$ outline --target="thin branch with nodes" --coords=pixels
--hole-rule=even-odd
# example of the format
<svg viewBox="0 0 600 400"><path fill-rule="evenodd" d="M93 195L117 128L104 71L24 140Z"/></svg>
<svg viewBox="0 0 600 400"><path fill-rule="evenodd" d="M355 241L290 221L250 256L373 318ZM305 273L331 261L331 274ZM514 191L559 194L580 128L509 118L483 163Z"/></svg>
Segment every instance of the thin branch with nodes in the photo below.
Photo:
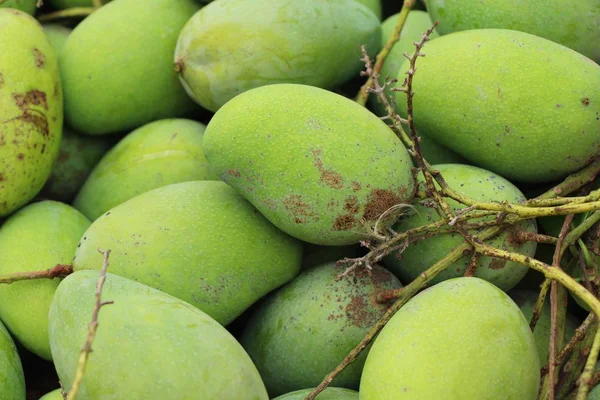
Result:
<svg viewBox="0 0 600 400"><path fill-rule="evenodd" d="M10 284L16 282L27 280L46 279L63 278L69 275L74 271L72 265L58 264L52 268L46 270L25 272L18 272L4 275L0 275L0 284Z"/></svg>

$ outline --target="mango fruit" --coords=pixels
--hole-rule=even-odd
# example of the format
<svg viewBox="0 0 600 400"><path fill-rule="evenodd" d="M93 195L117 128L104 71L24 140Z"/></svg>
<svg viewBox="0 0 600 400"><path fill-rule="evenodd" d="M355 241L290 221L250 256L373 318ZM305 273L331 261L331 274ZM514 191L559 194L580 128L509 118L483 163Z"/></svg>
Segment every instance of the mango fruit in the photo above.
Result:
<svg viewBox="0 0 600 400"><path fill-rule="evenodd" d="M15 345L9 333L1 321L0 323L0 391L3 400L25 400L26 396L25 391L25 383L23 370L20 358Z"/></svg>
<svg viewBox="0 0 600 400"><path fill-rule="evenodd" d="M112 208L138 195L153 189L173 183L198 180L216 180L217 176L210 171L202 150L202 143L205 126L201 123L185 119L166 119L149 123L131 132L111 149L97 164L84 184L74 201L74 207L93 220Z"/></svg>
<svg viewBox="0 0 600 400"><path fill-rule="evenodd" d="M376 16L380 21L382 17L382 7L381 0L355 0L364 5L372 11Z"/></svg>
<svg viewBox="0 0 600 400"><path fill-rule="evenodd" d="M256 87L281 83L292 83L303 84L331 89L357 75L364 66L360 60L361 56L360 46L364 43L371 54L376 54L379 48L381 30L380 21L366 6L355 0L305 0L301 2L273 0L220 0L207 5L192 17L180 33L175 52L175 67L188 94L201 106L212 111L216 111L235 96Z"/></svg>
<svg viewBox="0 0 600 400"><path fill-rule="evenodd" d="M99 319L99 325L93 344L93 355L89 358L79 394L79 399L163 399L182 400L192 399L215 400L227 399L252 400L269 400L257 370L241 346L223 327L203 312L178 299L139 283L108 273L101 299L115 303L102 308ZM95 302L95 289L100 274L96 271L78 271L64 279L57 289L49 314L50 324L50 341L59 379L65 387L71 387L74 377L81 348L87 337L88 325Z"/></svg>
<svg viewBox="0 0 600 400"><path fill-rule="evenodd" d="M55 52L55 55L58 57L68 38L72 31L73 30L65 26L58 24L49 23L42 25L43 29L51 46Z"/></svg>
<svg viewBox="0 0 600 400"><path fill-rule="evenodd" d="M193 109L193 104L178 81L177 74L173 71L172 58L179 32L187 20L199 9L200 5L192 0L119 0L107 4L83 20L72 32L60 55L60 62L65 99L65 114L67 122L74 130L86 134L97 135L130 130L154 120L180 116Z"/></svg>
<svg viewBox="0 0 600 400"><path fill-rule="evenodd" d="M6 274L50 269L58 265L70 265L80 238L91 223L80 213L66 204L52 201L44 201L31 204L15 213L0 227L0 274ZM42 279L16 282L9 285L0 285L0 318L18 341L34 354L51 361L51 353L48 338L48 312L52 298L60 280Z"/></svg>
<svg viewBox="0 0 600 400"><path fill-rule="evenodd" d="M527 33L500 29L481 29L458 32L432 40L422 49L426 56L418 59L414 81L414 116L417 130L461 155L474 164L515 181L540 183L559 179L584 166L600 149L600 66L571 49ZM399 113L406 116L406 95L397 91L396 96ZM397 77L402 81L409 66L405 61Z"/></svg>
<svg viewBox="0 0 600 400"><path fill-rule="evenodd" d="M10 8L22 11L31 15L34 15L36 11L36 5L38 0L6 0L0 4L0 8Z"/></svg>
<svg viewBox="0 0 600 400"><path fill-rule="evenodd" d="M275 225L285 232L306 242L323 245L343 245L355 243L370 236L374 225L381 227L396 220L399 214L387 210L412 200L415 185L411 172L412 163L406 149L388 126L373 114L353 101L320 88L294 84L276 84L253 89L234 98L217 112L208 124L204 138L204 153L212 170L224 181L231 185Z"/></svg>
<svg viewBox="0 0 600 400"><path fill-rule="evenodd" d="M442 175L446 182L459 193L478 201L507 201L513 204L518 204L526 199L516 186L495 173L476 167L457 164L443 164L434 166ZM396 251L384 258L383 263L389 270L393 272L405 283L410 282L463 242L463 237L458 233L447 232L413 243L401 253ZM474 275L486 280L506 291L514 287L527 274L528 268L518 263L487 257L480 257ZM422 205L419 201L415 201L413 214L399 221L393 228L397 233L439 221L439 216L433 208ZM491 246L533 257L537 246L536 242L517 243L513 238L509 230L486 242ZM471 256L467 255L451 265L432 280L432 284L463 275L471 260ZM513 228L537 233L536 221L532 219L515 224ZM453 212L467 207L451 199L446 199ZM495 216L468 220L472 223L490 221ZM476 234L477 230L470 233Z"/></svg>
<svg viewBox="0 0 600 400"><path fill-rule="evenodd" d="M331 387L327 387L323 392L316 396L315 400L358 400L359 396L358 392L348 389ZM292 392L278 397L273 400L303 400L313 391L312 387L311 389L304 389Z"/></svg>
<svg viewBox="0 0 600 400"><path fill-rule="evenodd" d="M64 400L61 391L61 389L56 389L58 390L55 390L46 394L38 400Z"/></svg>
<svg viewBox="0 0 600 400"><path fill-rule="evenodd" d="M334 263L328 263L304 271L290 283L268 296L253 312L241 337L240 341L259 370L271 397L296 390L317 386L325 376L339 364L350 350L360 342L368 330L383 316L389 305L377 303L377 296L381 291L399 288L401 284L393 274L376 264L370 274L366 269L357 269L339 278L348 266L338 266ZM332 382L333 386L357 389L366 355L364 351L361 356L351 364Z"/></svg>
<svg viewBox="0 0 600 400"><path fill-rule="evenodd" d="M140 282L170 294L197 307L225 326L260 298L295 277L300 269L302 247L299 242L280 231L270 223L232 188L220 181L197 181L173 184L144 193L114 208L96 220L83 235L73 259L73 266L76 271L86 269L101 269L102 257L97 248L111 250L111 272Z"/></svg>
<svg viewBox="0 0 600 400"><path fill-rule="evenodd" d="M450 279L425 290L413 298L394 315L375 340L366 360L360 386L360 400L383 400L399 398L406 400L438 399L457 400L469 399L508 400L534 400L537 396L540 378L540 366L534 338L525 319L516 304L505 293L486 281L474 277Z"/></svg>
<svg viewBox="0 0 600 400"><path fill-rule="evenodd" d="M583 0L570 3L566 6L563 0L530 0L526 2L514 0L427 0L427 7L432 19L440 21L438 31L443 35L463 30L498 28L526 32L552 41L572 49L600 63L600 47L597 43L600 39L600 6L597 0Z"/></svg>
<svg viewBox="0 0 600 400"><path fill-rule="evenodd" d="M52 166L58 154L63 122L63 102L59 70L55 55L39 23L29 15L13 9L0 9L0 54L10 54L10 57L0 57L0 216L6 216L26 204L40 191L51 172Z"/></svg>

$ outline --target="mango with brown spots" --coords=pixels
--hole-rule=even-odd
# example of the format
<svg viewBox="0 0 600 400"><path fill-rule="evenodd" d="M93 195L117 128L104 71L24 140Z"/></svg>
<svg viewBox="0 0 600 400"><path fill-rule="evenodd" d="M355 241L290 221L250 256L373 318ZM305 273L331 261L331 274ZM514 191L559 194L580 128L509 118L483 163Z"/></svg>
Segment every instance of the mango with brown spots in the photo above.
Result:
<svg viewBox="0 0 600 400"><path fill-rule="evenodd" d="M389 127L372 113L351 100L320 88L294 84L277 84L254 89L238 96L229 102L216 113L207 127L204 138L204 152L210 167L247 199L276 226L291 235L307 242L324 245L341 245L355 243L370 236L375 228L379 231L397 219L398 212L387 211L412 200L415 185L411 171L412 163L407 151Z"/></svg>
<svg viewBox="0 0 600 400"><path fill-rule="evenodd" d="M0 56L0 216L8 215L28 202L39 192L48 178L57 155L62 134L63 120L63 102L58 65L54 52L50 45L40 24L30 15L11 9L0 9L0 55L10 54L10 57Z"/></svg>

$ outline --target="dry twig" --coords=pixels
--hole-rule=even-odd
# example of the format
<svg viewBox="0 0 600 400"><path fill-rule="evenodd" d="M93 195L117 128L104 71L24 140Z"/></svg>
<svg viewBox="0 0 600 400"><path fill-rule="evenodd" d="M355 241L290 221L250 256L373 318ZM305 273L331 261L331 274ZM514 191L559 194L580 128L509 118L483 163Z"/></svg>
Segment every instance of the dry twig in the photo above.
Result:
<svg viewBox="0 0 600 400"><path fill-rule="evenodd" d="M62 278L68 276L74 271L71 265L56 264L56 266L50 269L39 271L24 272L20 272L4 275L0 275L0 284L10 284L16 282L25 280L46 279Z"/></svg>

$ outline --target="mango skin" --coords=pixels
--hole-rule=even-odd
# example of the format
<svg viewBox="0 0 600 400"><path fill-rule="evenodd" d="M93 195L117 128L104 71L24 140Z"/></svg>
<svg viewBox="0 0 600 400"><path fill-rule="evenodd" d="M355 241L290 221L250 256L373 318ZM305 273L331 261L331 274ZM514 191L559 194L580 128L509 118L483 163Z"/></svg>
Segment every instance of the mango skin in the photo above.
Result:
<svg viewBox="0 0 600 400"><path fill-rule="evenodd" d="M0 228L0 274L43 270L52 268L58 265L70 265L80 238L91 223L75 209L65 204L52 201L44 201L29 205L11 216ZM48 312L52 298L61 280L57 279L49 280L45 279L18 282L0 286L0 318L18 341L35 354L47 360L52 360L48 336Z"/></svg>
<svg viewBox="0 0 600 400"><path fill-rule="evenodd" d="M425 57L419 59L414 80L414 117L419 131L458 153L473 163L515 181L538 183L559 179L583 167L600 150L600 66L589 59L566 47L526 33L507 30L488 29L458 32L435 39L424 47ZM405 94L396 93L397 105L401 115L406 115ZM405 62L397 76L403 80L409 63Z"/></svg>
<svg viewBox="0 0 600 400"><path fill-rule="evenodd" d="M525 200L524 195L510 182L498 175L477 167L457 164L444 164L434 166L442 175L449 185L459 193L468 196L477 201L506 201L516 204ZM444 233L412 244L401 253L401 257L395 252L384 258L383 264L404 282L409 283L464 241L463 237L458 233ZM514 287L527 274L528 268L515 262L506 262L488 257L480 257L475 275L488 281L506 291ZM398 233L420 226L439 221L439 216L433 208L425 207L416 200L413 204L416 212L400 221L392 228ZM508 231L486 242L495 247L533 257L538 243L530 242L520 244L513 241ZM466 256L451 265L432 280L432 284L463 275L471 259L470 255ZM519 229L532 232L537 232L536 220L528 220L515 225ZM465 206L451 199L446 200L453 211L465 208ZM474 223L490 220L488 216L486 219L474 219L469 221Z"/></svg>
<svg viewBox="0 0 600 400"><path fill-rule="evenodd" d="M61 389L58 389L48 393L39 399L40 400L63 400Z"/></svg>
<svg viewBox="0 0 600 400"><path fill-rule="evenodd" d="M275 225L285 232L306 242L323 245L342 245L355 243L365 238L382 213L397 204L410 202L413 196L414 182L411 172L412 163L406 149L387 125L370 112L351 100L320 88L291 84L277 84L254 89L236 97L216 113L207 126L203 143L205 155L212 170L223 180L235 188ZM392 224L397 216L381 219Z"/></svg>
<svg viewBox="0 0 600 400"><path fill-rule="evenodd" d="M55 52L55 55L59 55L67 40L72 31L73 30L65 26L58 24L47 23L49 24L43 24L42 27L44 31L51 46Z"/></svg>
<svg viewBox="0 0 600 400"><path fill-rule="evenodd" d="M1 4L0 3L0 8L10 8L19 10L31 15L34 15L37 9L36 6L38 0L7 0Z"/></svg>
<svg viewBox="0 0 600 400"><path fill-rule="evenodd" d="M153 399L190 400L195 399L218 400L223 399L268 400L267 394L256 368L237 341L214 320L201 311L184 302L139 283L108 273L102 296L103 300L112 300L114 304L102 308L99 327L93 344L94 356L89 359L79 395L80 399L132 400ZM57 289L50 311L50 339L55 365L60 379L65 388L72 385L81 348L87 335L87 328L94 305L94 294L99 275L98 271L78 271L66 278Z"/></svg>
<svg viewBox="0 0 600 400"><path fill-rule="evenodd" d="M316 396L315 400L358 400L359 396L358 392L351 390L342 388L328 387L322 392ZM313 388L308 389L304 389L292 392L278 397L272 400L303 400L312 392Z"/></svg>
<svg viewBox="0 0 600 400"><path fill-rule="evenodd" d="M0 57L0 217L8 215L27 203L40 191L51 172L52 166L58 154L63 124L63 102L58 65L53 51L39 23L29 15L13 9L0 9L0 54L10 54L11 57Z"/></svg>
<svg viewBox="0 0 600 400"><path fill-rule="evenodd" d="M440 20L438 30L442 35L470 29L481 29L498 28L526 32L552 41L572 49L600 63L600 47L597 42L600 38L600 4L595 0L584 0L570 3L566 6L562 0L536 0L524 2L516 0L426 0L428 12L433 20Z"/></svg>
<svg viewBox="0 0 600 400"><path fill-rule="evenodd" d="M65 113L68 124L75 130L84 134L97 135L130 130L155 120L180 116L194 108L193 104L181 86L172 65L172 58L179 31L200 6L193 0L122 0L109 3L85 19L73 30L60 56L62 79L65 96Z"/></svg>
<svg viewBox="0 0 600 400"><path fill-rule="evenodd" d="M20 358L16 347L9 333L1 321L0 324L0 384L2 399L11 400L25 400L26 398L24 374Z"/></svg>
<svg viewBox="0 0 600 400"><path fill-rule="evenodd" d="M203 107L214 112L237 95L254 88L272 84L289 83L303 84L331 89L357 75L364 66L361 61L360 45L365 44L370 54L376 54L379 48L381 28L379 19L364 5L355 0L304 0L300 2L273 0L221 0L207 5L192 17L180 33L175 54L175 67L179 72L181 82L190 96Z"/></svg>
<svg viewBox="0 0 600 400"><path fill-rule="evenodd" d="M536 399L540 379L539 370L540 366L535 343L527 322L517 306L507 295L491 284L478 278L456 278L436 285L415 296L394 315L375 340L367 358L361 381L360 400L380 400L397 398L399 392L403 400L421 399L439 399L532 400Z"/></svg>
<svg viewBox="0 0 600 400"><path fill-rule="evenodd" d="M97 248L111 250L111 272L135 280L177 297L199 308L225 326L263 296L292 279L299 273L302 248L300 243L274 227L227 184L217 181L197 181L174 184L153 190L136 197L112 209L94 222L84 234L73 259L73 266L76 271L86 269L101 269L102 257Z"/></svg>
<svg viewBox="0 0 600 400"><path fill-rule="evenodd" d="M382 18L382 7L381 0L355 0L369 8L377 17L380 21Z"/></svg>
<svg viewBox="0 0 600 400"><path fill-rule="evenodd" d="M112 208L138 195L153 189L175 183L198 180L217 180L216 174L212 173L203 154L202 143L205 126L198 122L185 119L164 119L147 124L131 132L110 150L95 167L74 200L73 206L93 220Z"/></svg>
<svg viewBox="0 0 600 400"><path fill-rule="evenodd" d="M344 272L347 266L337 266L332 262L304 271L290 283L268 297L256 308L247 324L240 341L259 370L269 393L273 397L292 391L317 386L325 376L341 362L350 350L360 342L371 326L381 318L389 305L377 303L376 298L380 291L400 288L401 284L393 274L377 265L370 274L364 269L358 269L337 281L338 276ZM366 350L333 381L333 386L357 389L366 356Z"/></svg>

